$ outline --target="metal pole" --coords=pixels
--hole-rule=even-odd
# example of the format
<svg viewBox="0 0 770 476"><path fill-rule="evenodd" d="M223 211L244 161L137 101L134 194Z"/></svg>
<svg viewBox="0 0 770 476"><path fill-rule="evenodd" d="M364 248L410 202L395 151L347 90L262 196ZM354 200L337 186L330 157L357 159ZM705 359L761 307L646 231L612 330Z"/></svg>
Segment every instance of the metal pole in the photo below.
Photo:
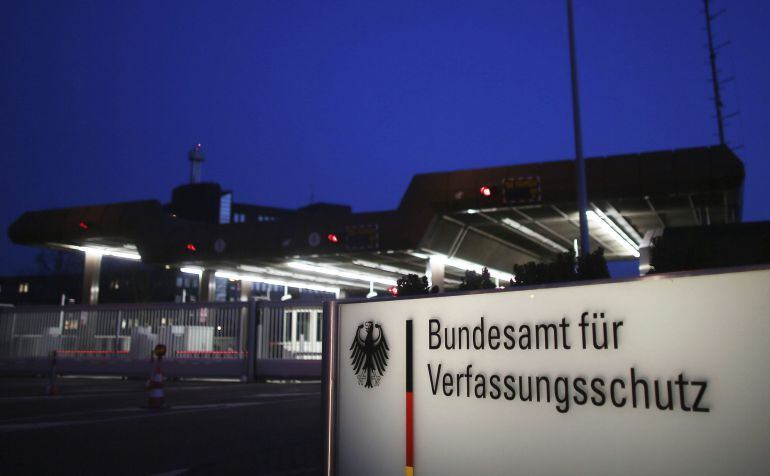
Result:
<svg viewBox="0 0 770 476"><path fill-rule="evenodd" d="M115 328L114 350L113 357L117 358L119 354L118 353L121 349L120 350L121 345L120 338L122 318L122 310L118 310L117 315L117 320Z"/></svg>
<svg viewBox="0 0 770 476"><path fill-rule="evenodd" d="M323 446L324 450L323 457L324 464L323 471L324 476L334 476L336 463L336 408L337 376L337 335L338 305L336 301L324 302L322 352L322 406L324 433L325 442Z"/></svg>
<svg viewBox="0 0 770 476"><path fill-rule="evenodd" d="M247 306L247 328L246 354L244 358L246 363L246 377L247 381L257 381L257 357L258 349L257 336L260 323L260 316L256 313L260 312L257 301L250 297Z"/></svg>
<svg viewBox="0 0 770 476"><path fill-rule="evenodd" d="M60 301L60 309L61 307L59 318L59 327L60 335L64 336L63 335L64 325L64 307L66 303L66 295L62 293Z"/></svg>
<svg viewBox="0 0 770 476"><path fill-rule="evenodd" d="M590 244L586 211L587 207L586 175L583 154L578 85L578 79L574 35L573 15L572 0L567 0L567 8L569 39L570 62L572 94L573 116L574 134L577 176L578 203L578 207L580 222L580 255L585 256L590 255Z"/></svg>

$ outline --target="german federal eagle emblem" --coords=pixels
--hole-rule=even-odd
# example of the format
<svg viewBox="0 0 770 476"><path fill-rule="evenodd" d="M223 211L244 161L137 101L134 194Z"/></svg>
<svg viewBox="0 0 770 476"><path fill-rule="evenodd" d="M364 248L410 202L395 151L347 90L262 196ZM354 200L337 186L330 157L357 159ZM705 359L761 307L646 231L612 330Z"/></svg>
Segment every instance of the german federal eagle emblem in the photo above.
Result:
<svg viewBox="0 0 770 476"><path fill-rule="evenodd" d="M353 342L350 348L351 354L351 363L359 384L367 388L378 386L387 366L389 348L382 327L378 324L374 324L371 320L357 326Z"/></svg>

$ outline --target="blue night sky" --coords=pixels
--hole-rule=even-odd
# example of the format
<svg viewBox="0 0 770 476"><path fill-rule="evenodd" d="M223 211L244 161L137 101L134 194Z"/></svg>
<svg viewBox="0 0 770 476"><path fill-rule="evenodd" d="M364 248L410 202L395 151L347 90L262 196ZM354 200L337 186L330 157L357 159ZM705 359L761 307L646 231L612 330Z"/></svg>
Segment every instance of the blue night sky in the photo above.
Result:
<svg viewBox="0 0 770 476"><path fill-rule="evenodd" d="M203 177L234 191L236 201L295 208L314 200L350 204L357 211L395 208L414 173L573 158L573 145L565 3L561 0L515 1L291 1L197 2L40 1L16 0L0 5L0 50L4 55L0 80L0 232L0 275L35 271L34 249L12 245L5 234L13 219L28 210L154 198L168 202L172 188L188 180L187 150L195 142L203 143L207 156ZM717 142L701 0L575 0L575 8L585 153L590 156L705 145ZM736 76L724 92L727 112L742 112L727 128L729 142L746 164L745 220L770 220L767 206L770 181L770 86L770 1L715 0L713 9L729 8L715 23L717 42L732 41L719 58L724 76Z"/></svg>

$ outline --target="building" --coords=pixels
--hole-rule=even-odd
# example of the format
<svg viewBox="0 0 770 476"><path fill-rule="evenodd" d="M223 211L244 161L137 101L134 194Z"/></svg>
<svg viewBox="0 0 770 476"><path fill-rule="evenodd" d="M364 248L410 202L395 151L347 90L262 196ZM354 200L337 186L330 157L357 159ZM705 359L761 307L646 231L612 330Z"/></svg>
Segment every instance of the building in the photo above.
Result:
<svg viewBox="0 0 770 476"><path fill-rule="evenodd" d="M294 210L235 203L234 194L215 183L200 183L201 152L198 146L190 152L191 183L174 188L170 203L151 200L25 212L8 228L9 237L17 244L80 251L85 254L83 302L97 303L100 294L102 257L107 256L178 270L195 278L199 301L215 300L217 278L234 284L244 296L253 293L255 285L284 289L284 296L301 292L320 293L324 296L380 293L395 285L398 276L409 273L424 274L441 289L458 285L466 269L489 268L494 279L509 281L514 264L547 259L574 248L579 234L574 163L570 160L415 175L396 210L358 213L345 205L318 203ZM591 248L603 247L609 260L644 258L653 237L666 228L737 223L741 220L744 169L741 161L726 145L591 158L586 160Z"/></svg>
<svg viewBox="0 0 770 476"><path fill-rule="evenodd" d="M662 229L657 232L653 240L654 246L649 249L649 261L650 271L659 272L681 271L708 268L718 268L764 264L770 264L770 222L733 223L714 225L708 227L694 226Z"/></svg>

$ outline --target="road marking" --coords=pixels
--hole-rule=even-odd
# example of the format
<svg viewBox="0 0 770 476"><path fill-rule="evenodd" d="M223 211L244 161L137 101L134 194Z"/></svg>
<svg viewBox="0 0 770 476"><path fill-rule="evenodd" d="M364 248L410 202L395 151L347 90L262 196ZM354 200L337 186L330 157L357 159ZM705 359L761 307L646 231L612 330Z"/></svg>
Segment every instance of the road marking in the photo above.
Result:
<svg viewBox="0 0 770 476"><path fill-rule="evenodd" d="M84 415L92 415L102 413L112 413L135 412L145 411L146 409L139 407L129 407L125 408L100 409L90 410L86 410L62 413L54 413L46 415L39 415L11 418L0 420L0 425L11 422L25 421L30 420L37 420L48 417L59 417L57 418Z"/></svg>
<svg viewBox="0 0 770 476"><path fill-rule="evenodd" d="M103 413L141 412L148 410L145 408L134 406L133 407L96 409L61 413L53 413L46 415L38 415L4 419L0 420L0 425L12 422L20 422L49 417L55 417L59 418L66 417L84 415L93 415ZM300 397L311 396L319 396L320 392L297 392L293 393L256 394L239 395L231 397L236 399L255 398L261 399L268 398ZM173 409L181 409L186 408L186 405L174 405Z"/></svg>
<svg viewBox="0 0 770 476"><path fill-rule="evenodd" d="M49 395L27 396L22 396L0 397L0 401L8 402L19 401L31 401L46 400L53 401L67 399L92 398L115 396L122 394L136 393L142 391L142 389L138 388L135 390L107 391L96 393L98 392L50 396Z"/></svg>
<svg viewBox="0 0 770 476"><path fill-rule="evenodd" d="M152 476L176 476L189 472L189 468L182 468L184 469L179 469L168 471L166 472L153 474Z"/></svg>
<svg viewBox="0 0 770 476"><path fill-rule="evenodd" d="M284 393L262 394L249 394L238 396L233 397L235 398L260 398L279 397L302 396L320 396L320 392L298 392L294 393Z"/></svg>
<svg viewBox="0 0 770 476"><path fill-rule="evenodd" d="M306 468L289 470L276 473L269 473L265 476L291 476L298 475L317 474L321 474L321 467L308 467Z"/></svg>
<svg viewBox="0 0 770 476"><path fill-rule="evenodd" d="M0 401L6 402L47 400L52 401L67 399L96 398L101 397L118 396L122 394L127 394L143 392L145 391L143 386L139 386L134 389L130 390L121 389L117 390L107 390L64 395L51 396L47 395L25 396L12 396L0 397ZM205 386L181 387L167 386L166 389L175 392L182 390L186 391L195 390L220 389L226 387L220 386ZM300 392L296 393L257 394L266 396L277 395L282 396L314 394L320 394L320 392Z"/></svg>
<svg viewBox="0 0 770 476"><path fill-rule="evenodd" d="M169 409L175 411L180 410L184 411L189 410L207 410L216 409L237 408L251 406L262 405L274 403L281 403L277 401L275 402L250 402L228 403L202 404L174 405Z"/></svg>
<svg viewBox="0 0 770 476"><path fill-rule="evenodd" d="M221 409L241 408L246 407L278 404L282 403L306 400L311 400L310 397L285 400L232 403L201 404L193 405L177 405L165 410L160 410L137 408L130 408L131 411L136 410L140 414L91 420L70 420L43 422L0 425L0 433L6 433L16 431L34 430L102 423L139 419L182 414ZM130 409L119 409L115 411L124 411Z"/></svg>

